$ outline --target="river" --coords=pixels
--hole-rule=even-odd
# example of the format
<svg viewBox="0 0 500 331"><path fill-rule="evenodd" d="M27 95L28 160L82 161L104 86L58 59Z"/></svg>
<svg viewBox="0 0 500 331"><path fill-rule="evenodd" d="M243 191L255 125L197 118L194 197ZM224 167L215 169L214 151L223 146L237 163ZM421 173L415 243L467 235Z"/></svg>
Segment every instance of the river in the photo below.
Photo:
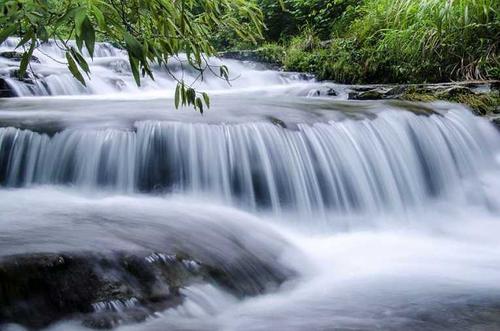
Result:
<svg viewBox="0 0 500 331"><path fill-rule="evenodd" d="M238 265L255 284L267 283L267 276L253 261L257 258L286 275L284 282L243 298L212 282L200 282L181 288L183 303L155 313L143 322L117 325L116 330L319 330L496 330L500 325L500 134L488 120L476 116L462 105L446 103L418 104L395 101L347 101L348 86L316 81L307 75L281 72L256 63L225 60L230 70L231 85L211 75L194 85L212 96L211 108L202 115L190 109L173 109L174 80L157 67L155 81L145 80L141 89L135 86L123 52L107 44L98 44L87 89L71 77L62 63L63 53L51 43L34 52L40 63L31 63L37 77L27 82L4 79L18 97L0 99L0 258L21 254L76 251L159 250L172 246L218 264ZM50 330L87 330L78 320L68 318L46 327ZM19 63L0 57L0 76L5 78ZM12 50L15 40L10 39L0 47L0 51ZM19 324L4 324L6 330L24 330ZM186 79L197 79L188 69L184 74Z"/></svg>

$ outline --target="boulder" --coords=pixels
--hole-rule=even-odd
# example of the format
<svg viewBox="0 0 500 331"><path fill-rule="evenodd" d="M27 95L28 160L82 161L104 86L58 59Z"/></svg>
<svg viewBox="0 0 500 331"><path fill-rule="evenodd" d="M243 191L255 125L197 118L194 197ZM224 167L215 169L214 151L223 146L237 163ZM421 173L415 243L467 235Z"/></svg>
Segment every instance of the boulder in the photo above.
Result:
<svg viewBox="0 0 500 331"><path fill-rule="evenodd" d="M119 252L114 254L80 253L50 254L37 254L5 257L0 260L0 321L6 323L16 323L31 328L41 328L61 319L72 318L80 320L86 325L95 328L106 328L113 327L120 322L137 322L142 321L155 312L176 306L182 302L179 288L200 277L203 271L202 266L196 262L176 255L148 252L129 253Z"/></svg>
<svg viewBox="0 0 500 331"><path fill-rule="evenodd" d="M385 92L379 89L373 89L371 90L366 91L362 92L359 92L355 91L349 92L348 97L349 100L379 100L384 99L385 95Z"/></svg>
<svg viewBox="0 0 500 331"><path fill-rule="evenodd" d="M24 53L13 51L3 51L5 52L0 52L0 57L6 58L15 61L20 62L22 58ZM30 62L40 63L40 61L37 57L32 55Z"/></svg>
<svg viewBox="0 0 500 331"><path fill-rule="evenodd" d="M5 79L0 77L0 98L14 97L18 96L17 95L10 85L9 85Z"/></svg>

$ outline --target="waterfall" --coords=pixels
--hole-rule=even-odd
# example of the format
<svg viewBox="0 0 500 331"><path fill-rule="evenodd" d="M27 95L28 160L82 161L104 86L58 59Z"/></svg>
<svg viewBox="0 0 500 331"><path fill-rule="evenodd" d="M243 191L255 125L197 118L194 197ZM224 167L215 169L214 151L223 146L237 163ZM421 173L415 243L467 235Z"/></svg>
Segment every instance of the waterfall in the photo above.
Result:
<svg viewBox="0 0 500 331"><path fill-rule="evenodd" d="M186 192L210 194L230 203L236 201L252 209L264 206L273 210L296 209L306 214L319 210L336 210L341 212L395 210L423 204L434 197L465 195L467 189L480 190L480 185L474 182L482 171L494 163L493 158L498 148L494 146L499 134L488 123L475 119L468 111L458 110L443 115L420 116L409 112L388 111L380 114L374 119L307 124L300 124L294 130L267 123L217 124L151 121L136 122L133 130L105 129L66 129L51 136L27 130L0 128L0 179L3 186L28 186L36 184L69 184L87 188L105 188L122 192Z"/></svg>
<svg viewBox="0 0 500 331"><path fill-rule="evenodd" d="M255 64L246 64L233 60L223 60L230 70L230 83L218 78L210 71L205 72L201 80L198 72L185 65L185 55L181 54L176 58L171 58L168 64L169 71L153 64L154 80L147 78L142 79L142 87L137 87L131 72L127 55L125 51L117 48L108 43L96 43L93 60L84 47L82 53L89 65L91 73L90 77L86 79L86 87L81 84L69 73L66 62L65 53L57 43L52 41L41 44L35 49L28 73L25 78L21 79L16 78L19 61L1 55L14 52L19 54L23 51L15 48L20 39L11 37L0 45L0 79L4 79L16 96L82 95L91 94L107 95L116 93L133 94L148 92L156 92L160 95L171 95L177 83L169 72L183 78L186 83L203 90L225 90L231 87L250 88L256 86L271 86L275 84L285 84L311 79L303 75L282 73L270 70L264 66ZM215 66L223 64L222 60L215 58L210 58L210 64ZM68 45L76 47L72 40Z"/></svg>
<svg viewBox="0 0 500 331"><path fill-rule="evenodd" d="M54 43L39 44L26 77L18 79L19 58L18 39L10 38L0 45L0 95L15 98L0 98L0 330L33 330L40 324L44 331L79 331L110 326L116 331L201 330L256 331L279 330L420 330L435 329L466 330L484 325L493 331L500 325L497 309L500 298L500 222L500 132L488 121L458 104L347 100L354 87L316 81L304 74L280 72L259 64L224 59L231 73L231 85L209 73L193 86L210 94L211 106L203 115L188 108L173 110L175 83L164 68L154 66L155 81L145 78L140 88L135 85L124 51L106 43L97 43L93 61L83 49L92 71L85 87L68 73L63 51ZM168 63L169 70L195 81L198 73L183 66L182 55Z"/></svg>

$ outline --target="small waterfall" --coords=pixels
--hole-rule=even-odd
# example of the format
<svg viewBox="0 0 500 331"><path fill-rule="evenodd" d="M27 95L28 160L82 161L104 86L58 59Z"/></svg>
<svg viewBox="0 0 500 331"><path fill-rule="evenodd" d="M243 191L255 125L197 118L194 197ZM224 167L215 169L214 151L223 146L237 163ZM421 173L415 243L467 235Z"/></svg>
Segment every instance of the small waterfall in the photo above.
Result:
<svg viewBox="0 0 500 331"><path fill-rule="evenodd" d="M23 79L17 79L18 59L1 56L7 53L22 53L22 49L16 49L19 38L10 38L0 45L0 76L10 87L16 96L80 95L91 94L106 94L121 93L134 94L144 92L160 91L162 95L171 95L177 83L164 68L154 64L153 68L155 79L143 78L141 88L137 87L130 70L128 59L126 52L107 43L96 43L93 60L84 47L82 53L89 65L91 72L91 77L86 79L87 87L79 83L68 71L63 49L53 41L41 44L33 53L34 58L30 64L30 70ZM301 75L282 73L268 69L264 66L256 64L244 64L234 60L223 60L230 70L231 86L240 88L263 87L275 84L286 84L311 78ZM229 88L229 84L208 70L200 80L199 73L184 64L185 56L181 55L177 58L172 58L168 64L170 72L184 78L185 82L189 84L193 83L196 88L204 90L225 90ZM222 61L213 57L210 61L211 65L221 65ZM76 47L75 43L70 40L69 44Z"/></svg>
<svg viewBox="0 0 500 331"><path fill-rule="evenodd" d="M217 124L147 121L137 122L132 131L113 129L92 130L86 129L66 129L52 136L13 128L0 128L0 181L5 186L27 186L37 184L69 184L91 189L105 188L122 192L184 192L217 196L225 201L239 203L251 209L265 207L277 211L284 209L299 210L305 214L332 209L341 212L399 210L424 203L433 198L465 195L470 188L478 195L481 186L477 183L479 173L494 163L493 157L498 148L494 147L498 134L490 124L477 119L465 110L456 110L443 115L420 116L409 112L386 111L371 119L297 125L295 131L266 123Z"/></svg>

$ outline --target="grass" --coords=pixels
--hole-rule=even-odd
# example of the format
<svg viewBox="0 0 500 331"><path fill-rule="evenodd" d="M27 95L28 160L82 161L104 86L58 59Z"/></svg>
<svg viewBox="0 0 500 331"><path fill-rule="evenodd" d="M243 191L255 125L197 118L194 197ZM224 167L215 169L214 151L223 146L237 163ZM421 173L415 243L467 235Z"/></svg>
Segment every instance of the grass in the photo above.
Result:
<svg viewBox="0 0 500 331"><path fill-rule="evenodd" d="M329 41L321 42L313 28L304 29L300 35L292 38L281 46L285 48L284 55L279 53L274 62L280 62L288 70L313 72L321 79L329 79L347 83L409 83L438 82L456 80L500 79L500 21L498 15L500 11L500 1L496 0L365 0L361 6L357 7L355 15L350 14L351 19L338 19L344 26L335 28ZM273 57L272 49L278 47L267 44L262 48L269 49L269 56Z"/></svg>

